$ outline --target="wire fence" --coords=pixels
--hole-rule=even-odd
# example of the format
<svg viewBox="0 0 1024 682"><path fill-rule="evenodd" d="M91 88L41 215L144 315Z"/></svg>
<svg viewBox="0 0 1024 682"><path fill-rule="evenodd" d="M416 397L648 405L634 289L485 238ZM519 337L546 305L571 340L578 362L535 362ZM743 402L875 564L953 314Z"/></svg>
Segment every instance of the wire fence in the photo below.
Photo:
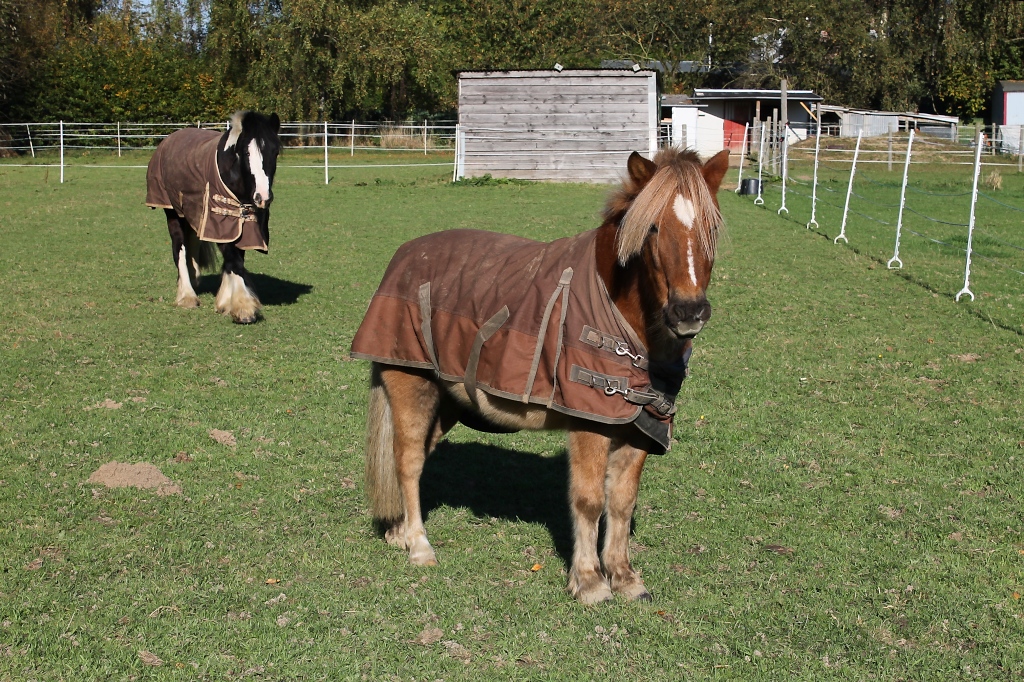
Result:
<svg viewBox="0 0 1024 682"><path fill-rule="evenodd" d="M59 121L55 123L0 123L0 157L16 157L24 163L4 162L5 166L60 167L60 182L64 182L65 168L143 168L147 166L123 164L108 165L78 157L70 163L65 152L107 152L120 158L131 152L153 150L163 139L176 130L188 127L225 131L228 123L196 121L181 123L87 123ZM401 151L422 154L427 160L415 163L357 164L361 168L423 165L452 166L452 161L430 162L430 156L447 155L454 151L457 126L453 121L352 122L282 122L278 135L286 148L323 149L324 164L279 164L285 168L324 168L326 182L329 182L329 169L354 167L347 164L331 163L330 154L354 157L356 152ZM55 151L56 162L47 164Z"/></svg>
<svg viewBox="0 0 1024 682"><path fill-rule="evenodd" d="M741 180L735 191L755 195L754 204L766 206L765 197L778 202L778 213L788 213L787 194L798 197L810 211L807 228L822 230L817 213L824 207L837 221L838 232L833 241L849 243L849 238L876 240L869 247L878 252L878 239L892 239L892 256L886 262L888 269L904 269L900 238L909 235L960 259L963 286L954 294L957 301L976 298L972 286L972 264L980 260L1000 273L1012 292L1024 291L1024 201L1024 188L1011 190L998 198L992 194L1001 190L1006 168L1020 169L1024 160L1024 126L975 127L975 138L965 145L962 138L946 139L917 134L915 130L868 139L840 140L819 135L817 129L805 130L803 136L762 126L750 129L747 159L752 163L747 175L756 172L758 180L744 188ZM902 183L878 178L882 163L890 170L902 170ZM960 166L970 166L970 174L955 177ZM867 164L874 164L874 177L861 170ZM1024 330L1015 312L1012 326ZM1024 176L1012 175L1015 187ZM969 181L970 190L957 189ZM793 178L794 167L803 177Z"/></svg>

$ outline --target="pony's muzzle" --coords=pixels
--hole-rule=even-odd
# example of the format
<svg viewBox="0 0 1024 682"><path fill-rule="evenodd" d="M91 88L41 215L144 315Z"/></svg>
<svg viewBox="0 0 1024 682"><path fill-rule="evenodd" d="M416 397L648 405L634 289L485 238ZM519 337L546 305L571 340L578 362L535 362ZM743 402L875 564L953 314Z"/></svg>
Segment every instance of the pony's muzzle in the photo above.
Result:
<svg viewBox="0 0 1024 682"><path fill-rule="evenodd" d="M671 300L665 309L665 317L666 325L672 333L681 338L692 338L698 334L711 316L711 306L705 297L699 299L686 301L680 300Z"/></svg>

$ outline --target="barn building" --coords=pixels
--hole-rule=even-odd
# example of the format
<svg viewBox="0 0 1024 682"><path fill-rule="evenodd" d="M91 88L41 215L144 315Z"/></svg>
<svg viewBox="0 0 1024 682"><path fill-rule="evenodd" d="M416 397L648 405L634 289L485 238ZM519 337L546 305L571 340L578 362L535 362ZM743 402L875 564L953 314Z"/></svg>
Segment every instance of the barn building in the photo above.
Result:
<svg viewBox="0 0 1024 682"><path fill-rule="evenodd" d="M458 73L459 105L456 157L456 177L479 177L489 173L492 177L552 181L589 182L615 182L623 176L628 155L635 150L651 158L658 148L658 97L655 71L623 69L490 71L467 71Z"/></svg>
<svg viewBox="0 0 1024 682"><path fill-rule="evenodd" d="M992 123L1000 128L998 134L1004 152L1020 154L1024 151L1024 81L1013 81L1005 80L997 82L993 95L992 106Z"/></svg>

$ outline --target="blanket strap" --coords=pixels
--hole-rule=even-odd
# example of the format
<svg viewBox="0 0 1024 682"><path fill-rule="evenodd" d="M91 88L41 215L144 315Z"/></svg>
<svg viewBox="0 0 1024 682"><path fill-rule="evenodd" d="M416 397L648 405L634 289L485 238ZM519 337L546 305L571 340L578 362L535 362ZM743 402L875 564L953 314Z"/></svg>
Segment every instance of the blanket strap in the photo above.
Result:
<svg viewBox="0 0 1024 682"><path fill-rule="evenodd" d="M255 207L253 204L242 204L232 198L218 194L214 194L213 199L218 202L233 207L231 208L224 208L216 206L210 208L211 212L227 216L237 217L244 221L256 222Z"/></svg>
<svg viewBox="0 0 1024 682"><path fill-rule="evenodd" d="M611 396L621 394L626 401L636 405L649 406L664 416L671 416L677 411L673 398L654 388L647 392L635 390L628 387L628 378L606 375L588 370L573 364L570 373L570 380L594 388L603 390L606 395Z"/></svg>
<svg viewBox="0 0 1024 682"><path fill-rule="evenodd" d="M556 347L560 349L561 345L561 330L565 320L568 288L574 272L572 268L568 267L562 273L557 286L551 296L546 306L538 333L534 356L524 392L521 399L523 403L528 403L532 393L538 369L550 319L554 306L560 295L562 295L561 323L559 327L559 337ZM554 364L558 364L556 359Z"/></svg>
<svg viewBox="0 0 1024 682"><path fill-rule="evenodd" d="M421 329L428 356L436 372L440 373L440 368L437 359L432 335L431 320L430 293L430 283L426 282L419 287L418 294L418 298L421 316Z"/></svg>
<svg viewBox="0 0 1024 682"><path fill-rule="evenodd" d="M470 354L465 372L464 383L469 399L475 407L479 409L476 393L476 377L481 350L483 345L509 318L510 312L507 306L503 306L498 312L482 325L476 337Z"/></svg>

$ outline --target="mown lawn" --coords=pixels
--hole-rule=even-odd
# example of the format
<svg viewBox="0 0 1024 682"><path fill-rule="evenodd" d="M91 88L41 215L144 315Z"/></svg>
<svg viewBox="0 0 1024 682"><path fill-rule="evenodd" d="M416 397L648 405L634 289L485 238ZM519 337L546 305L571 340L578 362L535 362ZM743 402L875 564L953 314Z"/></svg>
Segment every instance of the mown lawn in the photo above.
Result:
<svg viewBox="0 0 1024 682"><path fill-rule="evenodd" d="M51 170L0 168L0 664L0 680L383 679L1017 679L1024 676L1024 568L1021 289L979 281L974 293L1003 297L998 320L983 305L952 302L957 287L888 272L871 249L843 247L803 228L806 216L787 221L727 191L721 197L729 228L710 293L715 316L700 338L680 401L676 446L648 462L635 519L634 559L656 601L577 606L564 591L571 541L564 491L565 453L560 434L483 435L458 427L429 463L424 478L427 527L442 566L422 570L384 543L365 512L361 463L367 364L347 357L351 336L393 250L417 234L458 227L489 228L548 240L596 226L606 187L537 184L452 185L444 167L335 169L329 187L316 169L281 169L275 190L271 255L248 258L266 304L264 322L241 328L213 312L213 277L197 311L174 309L174 273L162 216L143 207L143 169L69 169L64 186ZM104 487L86 479L109 461L152 463L183 489L179 496ZM232 432L236 445L224 445L209 436L212 429Z"/></svg>

